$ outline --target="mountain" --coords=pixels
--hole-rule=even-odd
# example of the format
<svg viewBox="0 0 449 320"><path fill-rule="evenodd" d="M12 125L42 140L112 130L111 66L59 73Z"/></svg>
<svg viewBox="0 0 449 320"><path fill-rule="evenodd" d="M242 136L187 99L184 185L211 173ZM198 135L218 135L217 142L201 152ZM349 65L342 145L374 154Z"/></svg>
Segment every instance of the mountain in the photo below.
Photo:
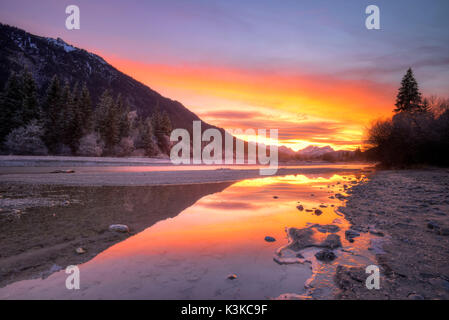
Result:
<svg viewBox="0 0 449 320"><path fill-rule="evenodd" d="M318 157L330 152L334 152L334 149L329 146L321 147L311 145L299 151L298 150L297 154L305 157L309 157L311 158Z"/></svg>
<svg viewBox="0 0 449 320"><path fill-rule="evenodd" d="M136 110L138 115L145 117L150 115L158 107L167 112L174 128L184 128L192 132L192 121L200 120L198 116L191 112L179 102L165 97L129 76L119 71L105 61L102 57L73 46L60 39L47 38L31 34L21 29L0 23L0 88L3 88L12 70L18 73L26 67L33 74L41 93L45 91L52 77L56 75L63 81L69 81L72 85L76 83L86 83L95 104L105 89L111 90L114 96L121 94L129 103L131 110ZM203 122L202 130L215 127Z"/></svg>
<svg viewBox="0 0 449 320"><path fill-rule="evenodd" d="M296 152L290 148L282 145L278 147L278 153L287 156L295 156L296 154Z"/></svg>

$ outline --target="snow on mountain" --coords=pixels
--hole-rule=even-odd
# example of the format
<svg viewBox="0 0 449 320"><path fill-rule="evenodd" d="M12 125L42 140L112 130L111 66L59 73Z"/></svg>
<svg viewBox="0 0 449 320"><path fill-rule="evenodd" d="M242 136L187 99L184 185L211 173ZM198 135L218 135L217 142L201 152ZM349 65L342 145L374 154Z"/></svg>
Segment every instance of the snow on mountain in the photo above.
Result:
<svg viewBox="0 0 449 320"><path fill-rule="evenodd" d="M328 146L320 147L311 145L299 151L296 153L303 156L312 157L317 157L325 154L330 152L334 152L334 150L332 147Z"/></svg>
<svg viewBox="0 0 449 320"><path fill-rule="evenodd" d="M73 51L78 49L68 44L60 38L55 39L51 38L46 38L46 40L54 45L61 47L66 51L64 52L71 52Z"/></svg>

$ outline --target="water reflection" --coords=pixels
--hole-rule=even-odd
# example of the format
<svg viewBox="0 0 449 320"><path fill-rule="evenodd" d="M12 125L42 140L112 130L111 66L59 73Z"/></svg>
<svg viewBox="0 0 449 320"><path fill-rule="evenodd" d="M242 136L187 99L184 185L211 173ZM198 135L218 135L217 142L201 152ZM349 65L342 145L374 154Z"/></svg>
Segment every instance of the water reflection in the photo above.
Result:
<svg viewBox="0 0 449 320"><path fill-rule="evenodd" d="M313 296L326 298L333 288L330 274L338 263L355 265L366 263L370 258L367 248L369 239L362 237L352 244L342 240L346 251L339 251L337 260L330 264L320 264L312 257L317 249L311 248L302 252L311 263L279 264L272 259L277 250L288 243L286 227L304 228L312 224L337 224L343 233L350 224L334 209L342 203L337 199L330 199L331 195L344 192L343 184L350 180L356 182L366 178L359 174L333 174L301 175L247 180L236 183L220 192L207 195L177 215L158 222L141 232L112 246L80 266L82 278L80 291L65 290L65 275L63 271L54 274L44 280L32 280L17 282L0 290L0 298L84 298L88 299L105 298L164 299L257 299ZM154 198L150 201L133 198L123 204L131 215L138 211L143 219L158 200ZM299 203L307 210L321 209L321 214L296 209ZM179 201L176 197L159 199L174 205ZM95 212L113 209L115 202L106 208L96 205ZM265 236L275 237L276 242L265 242ZM237 279L231 280L226 277L230 274L237 274ZM180 189L179 200L186 196Z"/></svg>
<svg viewBox="0 0 449 320"><path fill-rule="evenodd" d="M127 238L130 234L120 234L108 232L109 225L118 223L129 225L132 234L136 234L161 220L173 217L206 195L222 191L232 183L211 183L209 184L135 187L85 187L47 186L10 186L1 191L1 196L20 206L16 209L2 208L0 216L0 239L2 246L0 265L0 286L19 280L48 275L50 271L73 264L79 264L87 261L114 244ZM83 247L88 251L81 255L75 253L76 247ZM46 207L34 207L44 202ZM31 208L26 208L27 204L31 204Z"/></svg>

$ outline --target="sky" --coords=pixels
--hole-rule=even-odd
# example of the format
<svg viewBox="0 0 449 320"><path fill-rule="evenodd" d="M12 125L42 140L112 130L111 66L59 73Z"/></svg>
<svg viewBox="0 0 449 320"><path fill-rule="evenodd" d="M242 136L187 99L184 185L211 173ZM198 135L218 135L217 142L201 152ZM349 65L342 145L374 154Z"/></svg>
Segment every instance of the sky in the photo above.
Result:
<svg viewBox="0 0 449 320"><path fill-rule="evenodd" d="M144 83L165 96L179 101L207 122L228 129L279 129L279 143L297 150L311 144L321 146L329 145L336 149L354 149L362 143L367 126L376 119L391 116L400 80L408 68L412 67L423 95L449 96L449 0L418 1L414 0L282 0L184 0L77 1L45 0L36 1L0 0L0 22L16 26L41 36L59 37L73 45L98 54L118 69ZM81 30L67 30L65 7L74 3L80 7ZM380 30L369 30L365 27L366 7L373 4L380 8Z"/></svg>

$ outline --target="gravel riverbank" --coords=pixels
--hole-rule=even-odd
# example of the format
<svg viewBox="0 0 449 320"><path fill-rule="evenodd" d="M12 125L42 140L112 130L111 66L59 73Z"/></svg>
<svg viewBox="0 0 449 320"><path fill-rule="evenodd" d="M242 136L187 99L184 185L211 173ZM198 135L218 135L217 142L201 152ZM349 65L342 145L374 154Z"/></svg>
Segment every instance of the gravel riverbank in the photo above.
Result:
<svg viewBox="0 0 449 320"><path fill-rule="evenodd" d="M339 267L334 279L340 290L336 298L345 299L449 299L449 169L429 169L424 170L379 171L366 182L351 188L347 203L339 209L353 225L352 229L357 233L369 232L378 236L371 244L371 248L375 253L381 276L380 289L368 290L365 285L366 274L364 269Z"/></svg>

